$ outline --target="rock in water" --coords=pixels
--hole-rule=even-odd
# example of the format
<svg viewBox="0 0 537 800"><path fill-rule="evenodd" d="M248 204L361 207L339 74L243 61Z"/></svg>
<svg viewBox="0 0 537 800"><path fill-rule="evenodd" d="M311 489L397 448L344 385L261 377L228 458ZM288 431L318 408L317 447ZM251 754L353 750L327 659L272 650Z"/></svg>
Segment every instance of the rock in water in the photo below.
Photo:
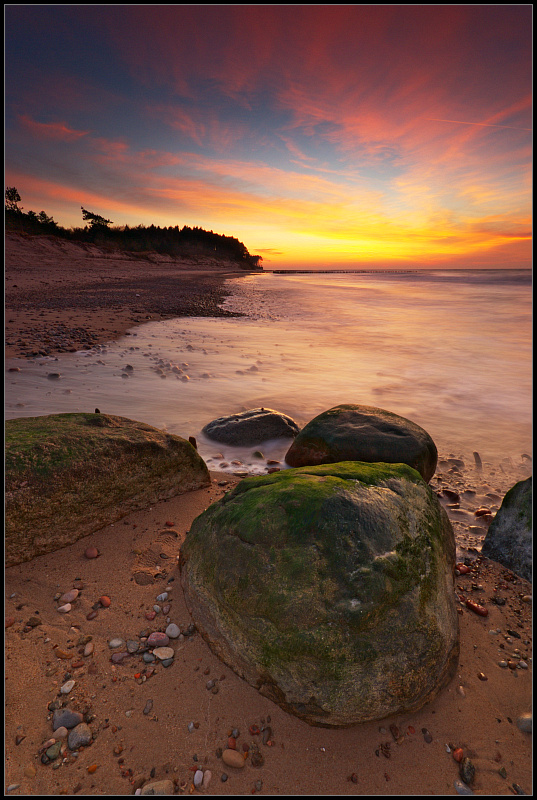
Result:
<svg viewBox="0 0 537 800"><path fill-rule="evenodd" d="M490 525L481 550L482 554L502 564L527 580L532 582L532 477L516 484L506 493L501 506Z"/></svg>
<svg viewBox="0 0 537 800"><path fill-rule="evenodd" d="M156 501L211 484L209 473L204 462L191 445L183 439L139 422L107 414L73 413L7 420L5 424L5 440L6 536L5 551L6 567L18 564L68 545L114 521L135 509L145 507Z"/></svg>
<svg viewBox="0 0 537 800"><path fill-rule="evenodd" d="M398 463L407 464L417 470L427 483L435 473L438 456L437 449L430 435L415 423L388 411L368 406L346 404L337 406L319 415L309 422L296 437L285 457L286 462L292 467L298 467L347 461Z"/></svg>
<svg viewBox="0 0 537 800"><path fill-rule="evenodd" d="M268 440L278 438L294 438L299 431L298 425L289 417L279 412L270 409L258 408L225 417L218 418L204 426L202 431L207 437L221 443L236 446L244 446L255 445Z"/></svg>
<svg viewBox="0 0 537 800"><path fill-rule="evenodd" d="M216 654L246 681L289 712L316 726L347 726L417 709L434 697L456 670L459 644L454 588L455 542L450 522L438 499L416 471L406 465L347 463L287 470L274 474L247 478L195 519L181 549L181 579L188 607L198 629Z"/></svg>

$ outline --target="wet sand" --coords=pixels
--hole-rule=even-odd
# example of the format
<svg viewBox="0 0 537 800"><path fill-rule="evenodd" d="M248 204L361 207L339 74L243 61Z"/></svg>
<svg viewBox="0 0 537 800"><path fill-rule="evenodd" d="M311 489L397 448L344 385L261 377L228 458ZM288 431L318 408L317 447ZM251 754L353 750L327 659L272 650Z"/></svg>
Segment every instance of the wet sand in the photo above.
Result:
<svg viewBox="0 0 537 800"><path fill-rule="evenodd" d="M457 464L458 453L442 453L432 484L452 521L458 545L458 562L467 561L471 571L457 576L461 650L457 673L447 688L419 711L345 729L314 728L282 711L220 663L191 625L178 580L177 554L194 518L240 479L213 471L211 487L161 502L127 517L68 547L5 571L6 760L5 787L13 795L87 794L92 795L132 794L145 781L171 779L176 794L204 791L192 788L196 768L213 773L206 794L375 795L454 795L460 771L451 751L459 746L475 766L474 793L496 795L532 792L532 736L517 727L518 718L532 709L532 661L531 584L478 553L486 528L508 488L532 472L527 460L478 471L470 461ZM102 306L78 308L76 287L95 286L95 275L89 267L80 275L67 271L42 272L42 281L49 281L40 306L33 286L37 275L21 256L18 269L14 258L7 272L8 294L12 332L31 340L37 315L45 329L54 320L80 326L97 337L113 335L135 325L127 302L123 316ZM63 702L84 714L93 735L91 744L72 753L69 749L47 765L41 762L41 748L52 735L52 704ZM138 640L142 634L167 628L167 618L188 635L171 643L176 655L170 667L144 663L139 653L112 664L109 642L113 637ZM265 762L257 768L249 756L240 770L225 766L219 754L233 729L238 729L237 749L257 744ZM125 266L120 289L109 286L111 296L123 298L148 277ZM58 613L56 597L75 586L81 588L70 613ZM149 621L146 615L168 586L170 610ZM465 606L467 597L486 607L489 615L481 617ZM270 745L248 728L271 725ZM101 552L97 559L86 559L83 552L91 544ZM153 291L159 294L160 269L166 277L168 267L157 266ZM70 678L76 682L69 695L60 695L60 687ZM475 510L486 503L492 514L476 517ZM86 638L92 637L93 653L83 656ZM152 582L141 584L134 578L145 571ZM110 607L98 605L100 596L110 597ZM443 488L458 492L457 502ZM142 318L148 308L139 299ZM219 282L224 271L208 278Z"/></svg>

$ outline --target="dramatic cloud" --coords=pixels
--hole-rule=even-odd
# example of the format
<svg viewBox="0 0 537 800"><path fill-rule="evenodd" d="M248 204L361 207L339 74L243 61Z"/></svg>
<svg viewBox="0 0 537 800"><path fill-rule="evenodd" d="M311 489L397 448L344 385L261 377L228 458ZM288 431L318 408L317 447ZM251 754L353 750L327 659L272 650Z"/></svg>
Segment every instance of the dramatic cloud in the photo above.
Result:
<svg viewBox="0 0 537 800"><path fill-rule="evenodd" d="M64 225L80 224L80 204L121 223L192 224L241 238L252 252L266 252L274 263L371 263L460 264L465 257L482 266L527 264L532 252L528 234L531 217L531 6L176 6L9 6L6 10L6 173L26 204L44 208Z"/></svg>

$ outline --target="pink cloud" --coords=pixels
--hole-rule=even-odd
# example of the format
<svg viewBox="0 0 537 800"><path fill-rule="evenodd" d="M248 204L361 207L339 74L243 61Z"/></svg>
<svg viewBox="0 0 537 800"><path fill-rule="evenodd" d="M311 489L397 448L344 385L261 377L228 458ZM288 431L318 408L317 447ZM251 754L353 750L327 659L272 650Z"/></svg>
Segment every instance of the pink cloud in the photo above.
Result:
<svg viewBox="0 0 537 800"><path fill-rule="evenodd" d="M88 135L89 131L79 131L69 127L65 122L42 123L35 121L28 115L20 115L19 120L22 126L37 138L53 139L63 141L76 141L81 138Z"/></svg>

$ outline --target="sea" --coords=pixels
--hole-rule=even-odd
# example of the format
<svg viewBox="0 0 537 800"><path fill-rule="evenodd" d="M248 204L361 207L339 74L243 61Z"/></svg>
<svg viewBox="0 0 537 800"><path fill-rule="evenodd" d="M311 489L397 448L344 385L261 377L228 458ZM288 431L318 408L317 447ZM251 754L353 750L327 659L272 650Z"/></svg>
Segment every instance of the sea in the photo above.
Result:
<svg viewBox="0 0 537 800"><path fill-rule="evenodd" d="M385 409L414 421L431 434L441 454L470 459L476 450L488 464L532 454L532 275L531 270L441 270L370 272L255 273L227 280L229 295L222 306L242 316L215 318L180 318L143 324L112 343L54 358L10 359L5 366L20 366L20 372L5 372L5 418L96 410L138 420L183 437L194 436L209 468L256 473L266 471L266 463L253 456L253 448L230 448L206 439L201 430L208 421L252 408L271 408L290 416L301 426L323 411L339 404L361 404ZM262 444L263 456L283 462L290 440L275 440Z"/></svg>

